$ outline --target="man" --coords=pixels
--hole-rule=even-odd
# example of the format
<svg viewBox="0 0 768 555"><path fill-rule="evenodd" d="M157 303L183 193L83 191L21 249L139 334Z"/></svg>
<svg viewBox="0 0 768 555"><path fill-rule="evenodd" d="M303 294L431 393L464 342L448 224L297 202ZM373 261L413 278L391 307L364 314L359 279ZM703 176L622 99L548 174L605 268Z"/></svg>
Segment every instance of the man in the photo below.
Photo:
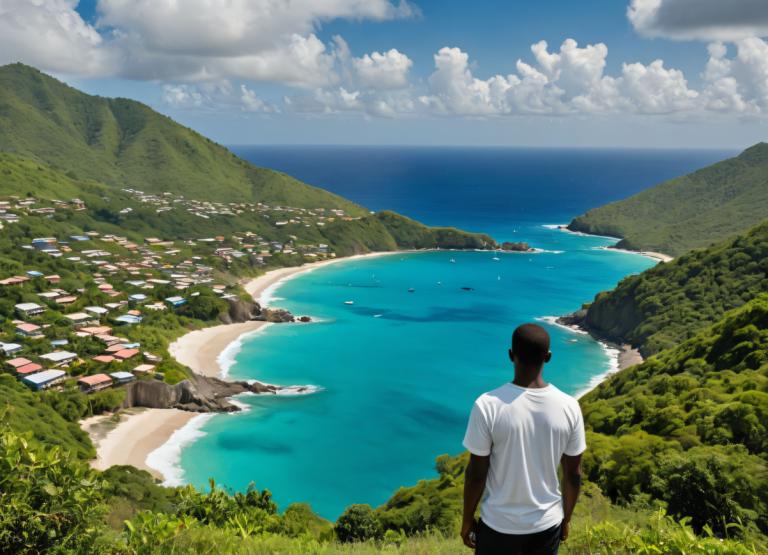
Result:
<svg viewBox="0 0 768 555"><path fill-rule="evenodd" d="M583 419L578 402L542 378L543 365L551 360L549 335L542 327L534 324L523 324L514 331L509 357L514 364L515 372L513 381L480 396L473 406L464 442L471 455L465 476L463 524L461 533L464 543L479 555L493 554L516 555L548 555L557 553L560 543L568 538L570 521L581 487L581 456L586 447ZM558 463L563 467L564 493L561 497L558 475ZM483 497L479 522L475 522L474 513Z"/></svg>

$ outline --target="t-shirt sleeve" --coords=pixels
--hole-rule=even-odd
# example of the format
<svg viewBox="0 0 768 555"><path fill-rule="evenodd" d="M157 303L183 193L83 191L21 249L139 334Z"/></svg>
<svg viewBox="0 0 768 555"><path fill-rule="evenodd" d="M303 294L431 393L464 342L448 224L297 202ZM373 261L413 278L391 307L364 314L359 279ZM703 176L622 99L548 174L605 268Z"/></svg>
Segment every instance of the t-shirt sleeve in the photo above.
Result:
<svg viewBox="0 0 768 555"><path fill-rule="evenodd" d="M467 428L463 442L464 447L472 454L480 456L486 456L490 455L492 442L490 427L486 416L476 401L471 412Z"/></svg>
<svg viewBox="0 0 768 555"><path fill-rule="evenodd" d="M565 454L569 456L574 456L579 455L586 450L585 430L582 412L577 404L575 411L576 413L576 420L569 439L566 446Z"/></svg>

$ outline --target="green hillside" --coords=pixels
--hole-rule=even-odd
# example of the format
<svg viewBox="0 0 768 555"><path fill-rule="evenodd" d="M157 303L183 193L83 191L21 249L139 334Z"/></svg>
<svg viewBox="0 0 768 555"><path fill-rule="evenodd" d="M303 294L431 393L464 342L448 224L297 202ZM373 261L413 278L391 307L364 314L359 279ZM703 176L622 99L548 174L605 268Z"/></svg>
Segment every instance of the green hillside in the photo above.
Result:
<svg viewBox="0 0 768 555"><path fill-rule="evenodd" d="M705 247L748 229L764 220L768 214L768 144L760 143L746 150L738 156L655 186L627 199L594 209L574 219L568 226L570 230L618 237L622 239L618 246L626 249L656 251L678 256L694 248Z"/></svg>
<svg viewBox="0 0 768 555"><path fill-rule="evenodd" d="M693 251L671 262L660 264L638 275L627 277L612 291L600 293L588 307L581 323L592 332L618 342L627 342L639 348L644 355L651 355L692 337L702 329L720 319L726 311L740 306L761 293L768 292L768 221L744 234L713 247Z"/></svg>
<svg viewBox="0 0 768 555"><path fill-rule="evenodd" d="M688 340L612 377L581 399L587 427L595 432L588 440L590 447L585 457L586 475L613 499L629 501L645 494L664 500L670 514L692 516L694 527L701 528L706 524L721 533L725 532L724 523L740 521L768 533L768 346L768 295L762 295L728 314L715 325L707 328Z"/></svg>
<svg viewBox="0 0 768 555"><path fill-rule="evenodd" d="M12 152L46 162L74 177L93 179L111 186L154 192L174 192L192 198L233 202L253 201L309 208L319 207L343 209L352 215L363 215L367 212L355 204L321 189L306 185L282 173L253 166L214 142L133 100L104 98L85 94L30 67L20 64L0 66L0 151Z"/></svg>
<svg viewBox="0 0 768 555"><path fill-rule="evenodd" d="M95 452L88 436L75 421L68 421L47 402L50 398L41 397L31 391L12 376L0 373L0 432L5 428L32 433L32 442L41 444L47 449L57 446L79 458L86 459L93 457Z"/></svg>

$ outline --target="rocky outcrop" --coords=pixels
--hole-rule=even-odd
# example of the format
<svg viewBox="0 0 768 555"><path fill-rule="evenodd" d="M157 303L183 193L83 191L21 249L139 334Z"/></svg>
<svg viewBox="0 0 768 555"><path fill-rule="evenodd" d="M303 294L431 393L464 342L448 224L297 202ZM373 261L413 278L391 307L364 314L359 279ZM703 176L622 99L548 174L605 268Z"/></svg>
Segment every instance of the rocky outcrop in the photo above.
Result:
<svg viewBox="0 0 768 555"><path fill-rule="evenodd" d="M233 412L241 409L230 402L228 398L238 394L247 392L273 394L279 391L280 387L257 383L251 384L241 381L231 382L196 375L193 379L185 380L174 385L170 385L156 380L140 380L127 385L123 407L174 408L194 412Z"/></svg>
<svg viewBox="0 0 768 555"><path fill-rule="evenodd" d="M220 317L221 321L226 324L245 322L251 320L260 318L262 311L260 306L258 303L238 298L230 301L228 311Z"/></svg>
<svg viewBox="0 0 768 555"><path fill-rule="evenodd" d="M274 323L286 323L295 322L295 317L289 311L282 309L274 309L266 308L262 311L259 319Z"/></svg>
<svg viewBox="0 0 768 555"><path fill-rule="evenodd" d="M581 309L577 311L570 314L564 315L557 318L557 323L568 326L572 326L583 327L585 323L587 314L587 309Z"/></svg>
<svg viewBox="0 0 768 555"><path fill-rule="evenodd" d="M529 244L525 242L503 242L500 246L501 250L505 251L516 252L528 252L532 250Z"/></svg>

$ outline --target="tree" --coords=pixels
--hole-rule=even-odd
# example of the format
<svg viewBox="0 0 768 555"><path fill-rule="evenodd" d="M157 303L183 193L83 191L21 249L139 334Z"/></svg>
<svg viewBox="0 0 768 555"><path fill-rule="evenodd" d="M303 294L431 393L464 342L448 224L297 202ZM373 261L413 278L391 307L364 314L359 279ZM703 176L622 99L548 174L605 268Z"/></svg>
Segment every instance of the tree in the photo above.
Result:
<svg viewBox="0 0 768 555"><path fill-rule="evenodd" d="M335 530L338 540L345 543L350 542L364 541L372 539L380 539L382 536L382 527L378 517L370 506L366 504L356 504L348 507L338 520L335 527Z"/></svg>

